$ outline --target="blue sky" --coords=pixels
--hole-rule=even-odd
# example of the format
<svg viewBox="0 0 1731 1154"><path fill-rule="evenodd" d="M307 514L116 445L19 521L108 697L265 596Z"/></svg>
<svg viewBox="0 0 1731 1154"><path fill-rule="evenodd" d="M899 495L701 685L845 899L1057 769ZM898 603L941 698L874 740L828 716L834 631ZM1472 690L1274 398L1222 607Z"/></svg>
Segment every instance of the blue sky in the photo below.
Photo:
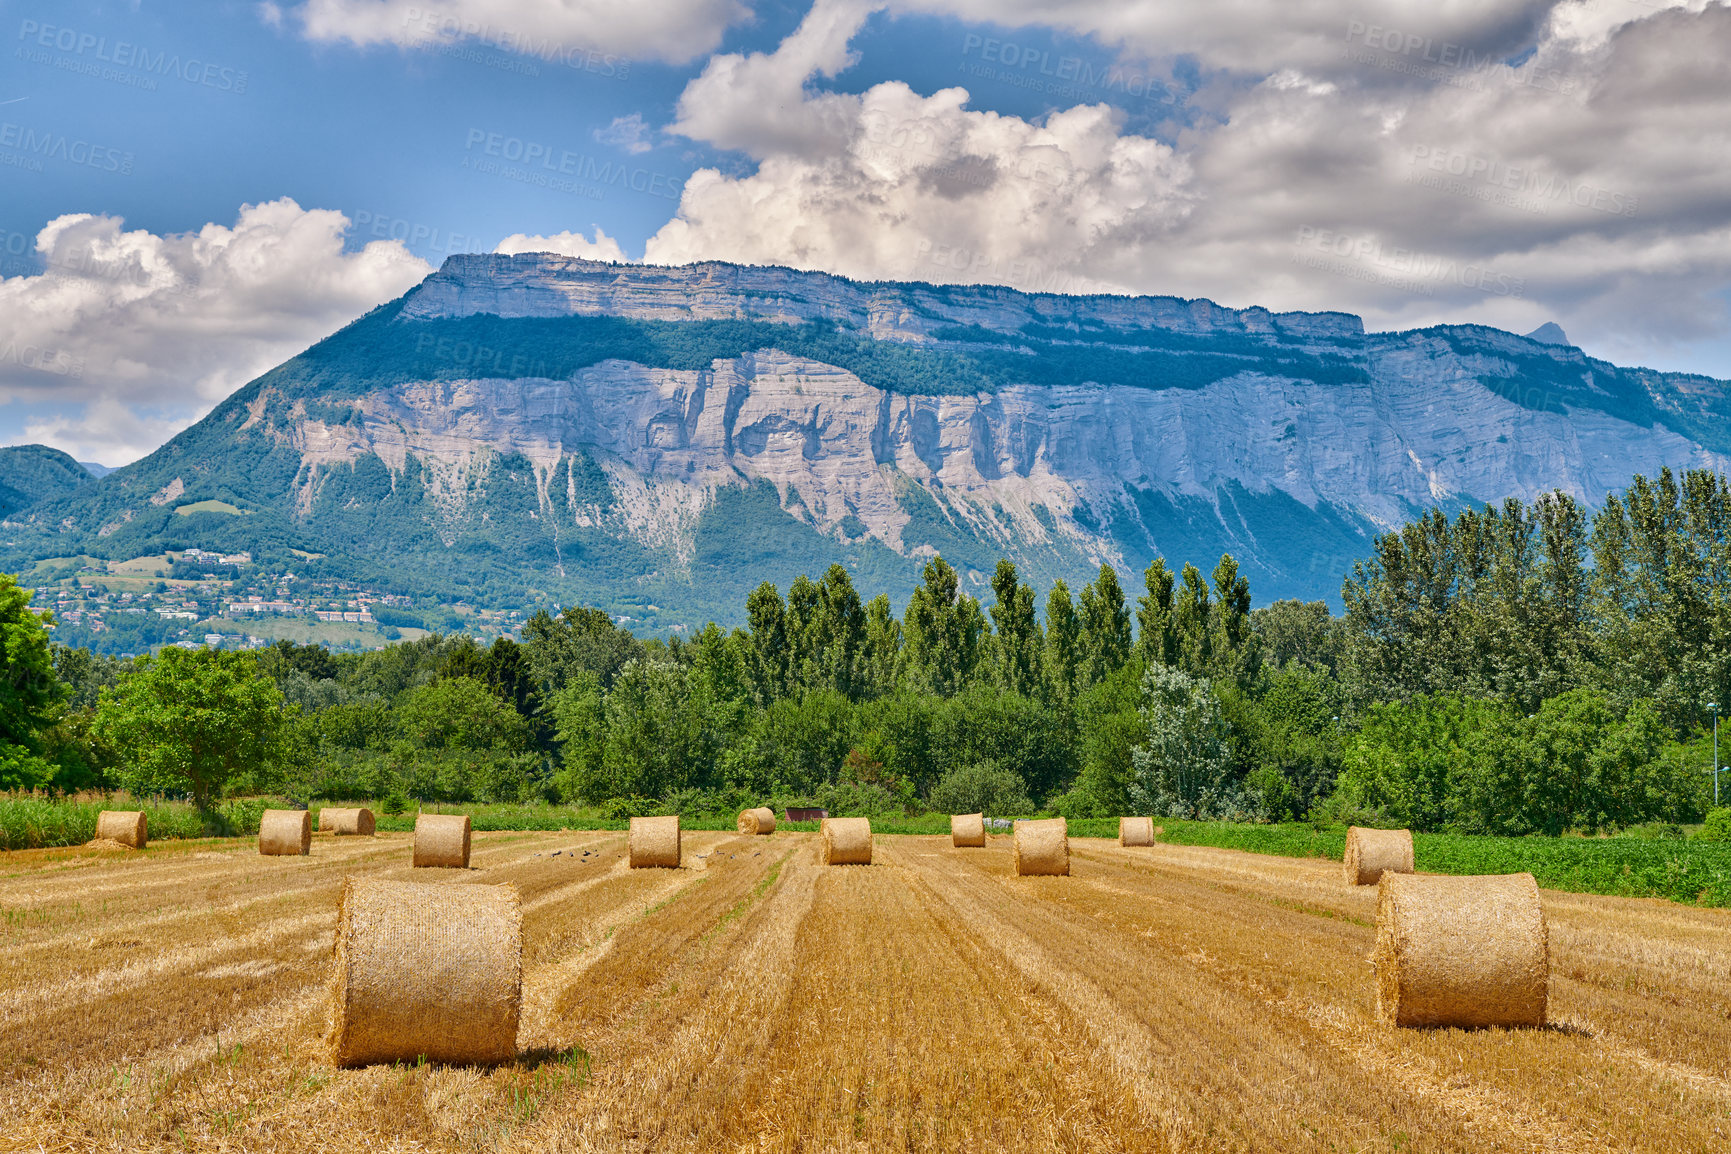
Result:
<svg viewBox="0 0 1731 1154"><path fill-rule="evenodd" d="M4 120L132 154L128 175L61 162L8 183L0 225L8 237L33 237L48 220L67 212L105 213L158 235L230 220L239 205L290 196L305 207L336 208L358 222L348 242L352 249L383 234L407 239L413 252L434 261L451 251L486 251L506 235L604 227L633 257L674 212L678 188L697 166L751 167L730 151L649 132L655 147L641 154L595 138L615 121L636 116L649 127L671 123L679 96L707 58L676 65L561 39L562 58L500 49L517 35L506 22L436 49L309 43L288 18L273 28L254 4L188 2L171 4L8 4L3 28L8 38ZM1056 106L1046 95L1005 78L980 81L960 69L978 61L987 38L1045 59L1006 72L1039 78L1041 65L1074 58L1104 71L1117 55L1089 39L1037 27L1017 30L922 14L895 18L879 11L855 40L860 59L832 87L857 93L883 81L902 80L925 92L962 82L970 87L970 107L1034 119ZM601 199L470 173L461 164L485 155L470 135L478 130L645 170L664 178L673 199L610 189ZM725 29L724 52L770 51L797 26L809 4L767 4ZM1098 98L1126 109L1129 131L1146 131L1173 106L1101 87ZM166 74L175 60L200 67L199 83ZM124 74L125 80L86 76L79 66Z"/></svg>
<svg viewBox="0 0 1731 1154"><path fill-rule="evenodd" d="M4 3L0 24L0 436L44 441L114 466L149 451L252 376L408 287L451 251L489 251L503 242L666 263L706 258L801 265L862 277L995 281L1020 287L1206 296L1230 305L1357 311L1374 329L1475 321L1523 331L1554 318L1591 354L1731 378L1731 85L1700 80L1731 50L1731 11L1703 2L1475 0L1447 11L1389 0L1299 6L1256 0L1205 5L949 0L749 4L728 0L505 0L416 5L394 0L313 0L309 3Z"/></svg>
<svg viewBox="0 0 1731 1154"><path fill-rule="evenodd" d="M304 206L335 208L438 233L419 247L429 258L452 243L489 247L510 232L548 232L600 222L640 243L670 216L670 205L630 196L580 205L567 196L500 181L478 182L459 170L470 129L499 131L621 161L626 152L593 139L593 131L634 113L665 121L690 69L617 57L612 67L623 79L468 43L451 52L309 43L288 28L268 28L251 5L195 2L170 5L92 5L57 26L116 42L214 64L231 73L236 91L157 76L154 92L64 71L61 61L97 62L94 47L80 55L40 48L27 23L72 5L7 6L12 40L52 57L52 65L18 60L10 49L4 97L27 97L0 115L50 131L124 148L136 157L130 176L52 164L35 179L11 182L0 228L32 236L49 219L72 210L123 216L129 226L167 234L233 218L238 205L290 196ZM634 160L682 182L698 160L690 148L662 147ZM362 227L354 244L373 234Z"/></svg>

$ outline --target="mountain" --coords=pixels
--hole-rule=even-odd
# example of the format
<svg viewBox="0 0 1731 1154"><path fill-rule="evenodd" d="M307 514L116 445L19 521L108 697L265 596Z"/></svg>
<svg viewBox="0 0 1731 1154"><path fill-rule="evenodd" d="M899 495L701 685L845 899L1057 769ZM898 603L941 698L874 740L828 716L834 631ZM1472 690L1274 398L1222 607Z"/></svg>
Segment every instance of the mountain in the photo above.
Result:
<svg viewBox="0 0 1731 1154"><path fill-rule="evenodd" d="M1571 344L1564 330L1554 322L1546 322L1537 328L1526 334L1527 338L1541 343L1566 346Z"/></svg>
<svg viewBox="0 0 1731 1154"><path fill-rule="evenodd" d="M549 254L454 256L417 287L252 382L149 457L0 525L0 542L13 560L84 553L122 560L176 546L251 550L261 563L474 604L595 603L648 628L740 619L749 587L846 562L863 592L905 597L926 557L941 551L979 591L1002 553L1042 585L1115 563L1131 585L1154 554L1207 568L1227 549L1239 557L1256 599L1338 597L1342 575L1378 534L1425 509L1564 490L1594 504L1637 472L1726 465L1731 449L1731 382L1613 366L1569 347L1474 325L1369 334L1354 315L1274 312L1176 298L1026 294L999 287L867 282L775 267L614 265Z"/></svg>
<svg viewBox="0 0 1731 1154"><path fill-rule="evenodd" d="M39 444L0 447L0 518L8 517L41 501L66 495L94 479L92 473L64 452Z"/></svg>
<svg viewBox="0 0 1731 1154"><path fill-rule="evenodd" d="M96 462L81 462L79 464L93 476L99 478L113 471L113 468Z"/></svg>

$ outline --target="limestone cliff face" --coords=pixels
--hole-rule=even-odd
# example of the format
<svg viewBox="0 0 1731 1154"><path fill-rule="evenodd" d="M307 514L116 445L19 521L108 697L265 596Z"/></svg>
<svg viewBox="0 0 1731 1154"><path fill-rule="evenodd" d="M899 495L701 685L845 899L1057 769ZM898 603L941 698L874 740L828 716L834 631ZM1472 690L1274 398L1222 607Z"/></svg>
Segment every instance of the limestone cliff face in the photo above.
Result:
<svg viewBox="0 0 1731 1154"><path fill-rule="evenodd" d="M1726 382L1615 369L1571 349L1479 327L1367 335L1355 316L1275 313L1176 299L1031 295L1000 288L861 283L784 269L709 264L678 268L613 265L544 255L455 257L403 300L256 382L153 457L106 478L83 507L32 514L41 531L93 537L92 548L142 547L171 508L217 495L258 515L223 531L277 531L388 572L394 554L479 556L550 589L604 604L623 584L650 591L665 623L723 613L737 589L837 559L872 566L892 592L904 592L921 559L941 550L978 586L999 554L1015 559L1039 579L1082 576L1102 562L1137 570L1156 554L1206 567L1226 548L1244 563L1259 601L1282 595L1337 598L1343 571L1373 538L1424 508L1564 491L1594 505L1637 473L1727 465ZM579 355L568 372L545 367L564 318L611 318L635 324L623 355ZM989 387L913 389L876 368L873 347L977 370ZM656 344L722 322L750 322L723 355L656 352ZM845 336L848 368L778 335L808 331ZM518 342L522 356L480 356L464 342ZM249 481L222 480L222 458L249 454ZM500 375L504 363L539 365L531 375ZM154 517L150 502L171 489L176 497Z"/></svg>
<svg viewBox="0 0 1731 1154"><path fill-rule="evenodd" d="M1255 493L1278 490L1312 509L1321 502L1355 510L1377 525L1392 526L1434 501L1536 497L1557 488L1594 504L1637 472L1727 465L1726 458L1662 427L1640 429L1602 414L1534 411L1489 393L1474 379L1450 380L1423 354L1387 356L1388 375L1370 385L1324 386L1247 374L1197 391L1013 386L989 396L910 396L887 393L831 366L766 351L693 373L609 362L568 379L488 379L410 383L361 398L362 421L331 425L307 417L287 430L305 461L301 503L307 507L323 468L372 453L398 472L412 455L434 470L430 483L457 520L466 510L467 478L490 454L522 454L535 464L545 499L560 464L582 449L599 450L619 485L635 490L704 490L765 479L827 531L851 514L898 550L908 514L898 496L898 480L938 486L992 540L1039 542L1052 532L1030 510L1119 504L1126 486L1210 499L1229 482ZM688 512L703 506L702 495L669 492L649 502ZM1086 547L1093 533L1069 529L1090 556L1124 561L1111 546Z"/></svg>

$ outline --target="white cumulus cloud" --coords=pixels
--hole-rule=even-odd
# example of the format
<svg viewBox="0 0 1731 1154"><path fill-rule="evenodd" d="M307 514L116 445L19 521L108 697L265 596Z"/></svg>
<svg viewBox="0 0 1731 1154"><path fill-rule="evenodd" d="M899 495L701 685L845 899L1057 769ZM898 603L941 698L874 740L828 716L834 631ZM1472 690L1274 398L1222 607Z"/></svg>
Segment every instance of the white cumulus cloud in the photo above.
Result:
<svg viewBox="0 0 1731 1154"><path fill-rule="evenodd" d="M37 412L26 425L26 439L44 439L82 458L117 464L146 453L238 387L342 326L367 309L404 293L432 270L398 241L374 241L355 253L343 251L349 219L337 211L307 210L288 198L242 207L232 227L210 223L195 232L167 235L125 229L122 218L76 213L55 218L38 233L35 248L47 267L39 274L0 279L0 405L18 402Z"/></svg>
<svg viewBox="0 0 1731 1154"><path fill-rule="evenodd" d="M606 128L594 130L593 136L598 142L620 148L629 154L636 155L652 150L654 146L649 137L652 131L643 119L641 113L634 113L628 116L615 117Z"/></svg>
<svg viewBox="0 0 1731 1154"><path fill-rule="evenodd" d="M1207 67L1264 75L1290 68L1330 70L1345 67L1346 50L1374 34L1380 43L1395 38L1410 51L1471 53L1475 56L1511 56L1530 46L1558 0L1210 0L1206 3L1179 3L1172 0L968 0L884 0L895 11L945 14L982 26L1006 29L1003 40L1017 41L1013 31L1035 26L1090 37L1142 60L1194 56ZM1633 0L1598 0L1634 12Z"/></svg>
<svg viewBox="0 0 1731 1154"><path fill-rule="evenodd" d="M1523 331L1554 319L1592 352L1626 361L1672 361L1731 333L1731 89L1720 76L1731 51L1731 7L1707 0L1569 0L1559 3L1476 0L1439 4L1231 1L1208 5L1106 2L1058 6L1015 0L891 0L894 11L920 8L1003 25L1038 24L1092 36L1158 71L1182 53L1231 80L1205 83L1193 121L1144 127L1103 102L1058 108L1032 120L977 110L960 86L923 95L896 81L853 96L823 83L846 68L865 5L822 0L776 52L717 57L686 87L672 131L756 160L746 171L702 168L688 180L676 217L648 241L646 259L661 264L712 258L823 269L855 277L995 282L1019 288L1209 296L1229 305L1360 312L1374 329L1476 321Z"/></svg>
<svg viewBox="0 0 1731 1154"><path fill-rule="evenodd" d="M605 234L600 227L596 226L594 239L586 237L580 232L563 231L552 235L539 235L513 234L500 241L494 251L501 254L511 254L547 252L593 260L626 263L629 259L615 239Z"/></svg>
<svg viewBox="0 0 1731 1154"><path fill-rule="evenodd" d="M522 55L586 67L589 53L615 54L627 58L683 63L715 49L727 28L749 16L749 9L736 0L510 0L309 0L294 11L308 40L345 41L361 46L376 44L422 47L472 40Z"/></svg>
<svg viewBox="0 0 1731 1154"><path fill-rule="evenodd" d="M823 269L851 276L1000 282L1023 288L1073 290L1110 283L1102 252L1112 251L1120 261L1159 261L1159 244L1190 210L1188 165L1168 144L1121 132L1121 115L1103 105L1072 108L1036 122L967 108L968 92L953 87L923 97L901 82L883 82L858 95L811 91L809 79L840 70L847 62L846 40L864 20L862 6L820 0L802 25L775 53L719 58L685 89L674 131L721 147L739 149L761 158L756 173L739 177L701 168L686 183L678 215L648 241L646 259L659 264L711 259Z"/></svg>
<svg viewBox="0 0 1731 1154"><path fill-rule="evenodd" d="M790 151L810 154L843 144L854 129L858 111L858 98L814 91L806 86L815 77L831 77L856 62L847 45L875 6L855 0L817 0L797 29L772 53L728 54L711 58L701 75L687 85L678 103L678 118L671 131L727 149L742 151L758 159Z"/></svg>

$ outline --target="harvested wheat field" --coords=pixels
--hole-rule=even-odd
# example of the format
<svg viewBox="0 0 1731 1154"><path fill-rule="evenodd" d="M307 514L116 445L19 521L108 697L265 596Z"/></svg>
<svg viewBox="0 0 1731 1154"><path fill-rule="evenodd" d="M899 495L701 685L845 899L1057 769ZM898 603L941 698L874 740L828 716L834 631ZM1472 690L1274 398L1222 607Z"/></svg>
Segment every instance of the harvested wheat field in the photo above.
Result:
<svg viewBox="0 0 1731 1154"><path fill-rule="evenodd" d="M1542 892L1550 943L1549 1025L1543 1029L1415 1030L1379 1025L1371 966L1376 888L1344 886L1339 863L1071 838L1071 876L1015 877L1009 836L963 851L945 837L876 837L871 868L825 868L817 835L783 830L767 837L686 831L681 869L630 870L625 833L475 834L470 869L413 870L408 835L315 838L311 857L260 859L252 842L157 843L128 855L77 849L0 854L0 1101L6 1150L854 1151L858 1150L1701 1151L1731 1148L1731 911ZM454 886L511 883L522 911L522 1000L516 1059L494 1067L384 1066L337 1070L324 1040L326 987L342 885L348 876Z"/></svg>

